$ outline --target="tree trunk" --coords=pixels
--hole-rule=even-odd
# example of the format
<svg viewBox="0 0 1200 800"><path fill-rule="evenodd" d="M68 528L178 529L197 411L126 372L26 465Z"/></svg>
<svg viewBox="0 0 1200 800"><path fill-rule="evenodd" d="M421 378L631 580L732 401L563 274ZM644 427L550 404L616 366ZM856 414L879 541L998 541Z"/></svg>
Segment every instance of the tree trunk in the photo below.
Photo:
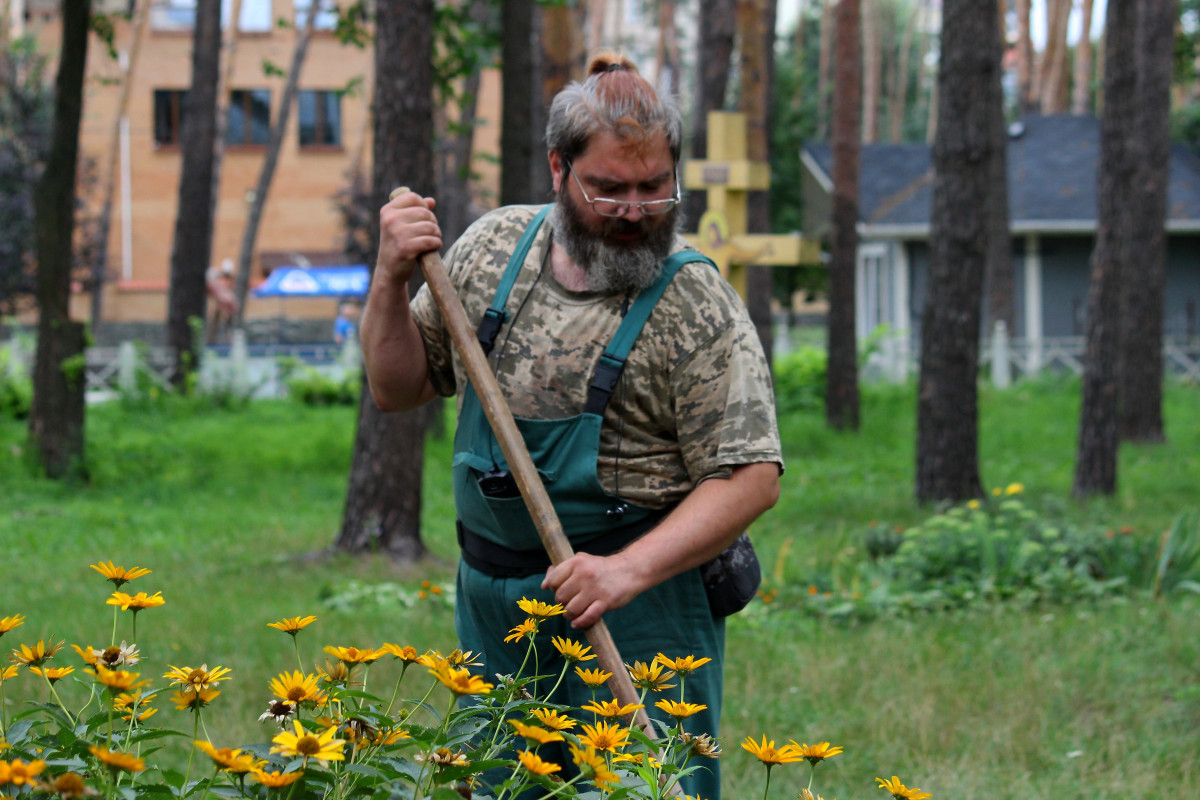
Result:
<svg viewBox="0 0 1200 800"><path fill-rule="evenodd" d="M1105 52L1104 111L1101 121L1100 154L1098 176L1097 231L1088 296L1082 400L1073 493L1078 499L1097 494L1112 495L1117 491L1118 397L1117 371L1120 343L1121 292L1124 273L1133 250L1131 217L1135 166L1131 139L1137 110L1137 79L1136 58L1138 11L1134 2L1116 2L1108 8Z"/></svg>
<svg viewBox="0 0 1200 800"><path fill-rule="evenodd" d="M1035 56L1031 35L1031 0L1015 0L1017 23L1017 39L1016 44L1018 99L1021 115L1030 113L1036 108L1035 85L1034 77L1035 69Z"/></svg>
<svg viewBox="0 0 1200 800"><path fill-rule="evenodd" d="M830 130L831 113L829 109L831 99L832 71L832 46L836 23L836 0L822 0L822 14L819 41L817 99L817 115L816 136L817 140L826 140Z"/></svg>
<svg viewBox="0 0 1200 800"><path fill-rule="evenodd" d="M168 343L175 355L174 386L187 390L190 375L196 369L206 301L206 273L210 265L213 227L212 187L213 181L213 152L216 124L216 93L219 75L220 38L220 2L211 0L197 3L193 36L192 83L186 99L180 142L182 161L168 298Z"/></svg>
<svg viewBox="0 0 1200 800"><path fill-rule="evenodd" d="M994 160L1003 156L1002 128L996 125L1001 102L1001 44L996 0L946 0L943 7L942 59L939 68L939 125L933 152L934 173L929 284L923 313L917 430L916 493L918 501L959 501L983 495L978 466L977 384L983 281L992 240Z"/></svg>
<svg viewBox="0 0 1200 800"><path fill-rule="evenodd" d="M986 200L988 248L985 276L988 330L993 331L996 322L1003 321L1010 336L1015 330L1014 274L1008 202L1007 169L1007 127L1002 84L988 85L998 95L989 103L991 138L998 145L990 161L989 195ZM1003 73L1002 62L1005 44L1002 20L1004 15L997 15L997 29L1001 77Z"/></svg>
<svg viewBox="0 0 1200 800"><path fill-rule="evenodd" d="M535 0L509 0L502 4L502 103L500 204L504 205L539 202L543 197L543 189L533 187L534 167L537 111L534 106L542 99L536 82L530 78L538 74L538 53Z"/></svg>
<svg viewBox="0 0 1200 800"><path fill-rule="evenodd" d="M376 28L373 159L373 208L385 205L391 189L404 185L426 196L434 192L432 36L435 0L388 0L380 5ZM342 524L333 548L353 552L385 552L396 559L412 561L426 553L420 538L421 489L424 451L425 410L385 415L373 402L364 376L358 424ZM371 214L372 255L379 249L378 214Z"/></svg>
<svg viewBox="0 0 1200 800"><path fill-rule="evenodd" d="M238 255L235 289L237 300L233 323L235 328L242 328L256 241L262 215L275 171L309 44L318 14L319 0L313 0L308 9L304 27L299 31L281 98L271 126L268 144L254 193L254 198L249 208Z"/></svg>
<svg viewBox="0 0 1200 800"><path fill-rule="evenodd" d="M539 202L546 202L553 198L552 179L544 145L536 146L545 140L540 137L545 131L546 112L555 96L573 79L581 79L587 56L583 33L582 6L564 5L541 5L539 12L541 19L541 64L542 88L540 100L535 108L537 122L532 155L533 179L532 186Z"/></svg>
<svg viewBox="0 0 1200 800"><path fill-rule="evenodd" d="M70 319L69 311L76 176L91 0L64 0L62 7L62 44L55 93L53 131L49 154L34 193L37 259L38 340L34 373L34 389L29 421L30 441L48 478L87 477L84 460L85 392L84 357L85 337L83 324Z"/></svg>
<svg viewBox="0 0 1200 800"><path fill-rule="evenodd" d="M1091 109L1093 53L1091 34L1093 7L1093 0L1081 0L1081 35L1075 51L1075 57L1071 112L1076 115L1087 115Z"/></svg>
<svg viewBox="0 0 1200 800"><path fill-rule="evenodd" d="M859 0L861 7L862 41L862 92L863 102L862 125L862 142L867 143L874 143L879 141L879 111L882 76L882 53L881 12L878 0Z"/></svg>
<svg viewBox="0 0 1200 800"><path fill-rule="evenodd" d="M1055 114L1067 112L1068 94L1067 42L1068 24L1073 0L1047 0L1046 6L1047 28L1046 45L1039 74L1039 95L1040 107L1043 114Z"/></svg>
<svg viewBox="0 0 1200 800"><path fill-rule="evenodd" d="M919 10L915 7L909 9L902 37L900 42L896 68L893 72L889 106L889 141L900 142L904 137L904 125L907 109L910 61Z"/></svg>
<svg viewBox="0 0 1200 800"><path fill-rule="evenodd" d="M1179 0L1146 0L1139 4L1136 55L1136 117L1131 141L1134 172L1130 205L1132 242L1136 243L1123 279L1120 346L1118 367L1119 427L1121 439L1142 442L1164 442L1162 409L1163 377L1163 322L1166 273L1166 240L1167 190L1170 155L1170 101L1175 27L1179 14Z"/></svg>
<svg viewBox="0 0 1200 800"><path fill-rule="evenodd" d="M856 270L861 122L861 90L860 13L859 0L840 0L837 11L832 144L834 187L832 205L831 260L829 267L828 355L826 397L826 419L829 426L840 429L858 430L860 422L860 406L857 369L857 347L855 325L855 274Z"/></svg>
<svg viewBox="0 0 1200 800"><path fill-rule="evenodd" d="M713 0L699 17L699 52L697 60L697 90L693 109L691 145L692 158L702 159L707 153L707 116L710 111L724 110L736 28L736 0ZM693 229L706 209L706 193L694 192L685 196L686 217Z"/></svg>

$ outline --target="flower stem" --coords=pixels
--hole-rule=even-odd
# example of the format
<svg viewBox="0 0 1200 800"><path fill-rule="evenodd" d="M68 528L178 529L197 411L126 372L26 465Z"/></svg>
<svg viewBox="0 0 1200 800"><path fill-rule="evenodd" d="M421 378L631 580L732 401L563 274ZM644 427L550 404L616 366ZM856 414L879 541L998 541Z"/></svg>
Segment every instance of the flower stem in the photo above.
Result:
<svg viewBox="0 0 1200 800"><path fill-rule="evenodd" d="M772 764L766 764L766 768L767 772L765 785L764 789L763 800L767 800L768 796Z"/></svg>
<svg viewBox="0 0 1200 800"><path fill-rule="evenodd" d="M194 757L195 747L193 746L190 751L187 768L184 781L181 790L186 792ZM194 722L192 738L194 743L198 734L200 723L200 717L201 711L198 704L194 714ZM199 698L196 702L199 703Z"/></svg>

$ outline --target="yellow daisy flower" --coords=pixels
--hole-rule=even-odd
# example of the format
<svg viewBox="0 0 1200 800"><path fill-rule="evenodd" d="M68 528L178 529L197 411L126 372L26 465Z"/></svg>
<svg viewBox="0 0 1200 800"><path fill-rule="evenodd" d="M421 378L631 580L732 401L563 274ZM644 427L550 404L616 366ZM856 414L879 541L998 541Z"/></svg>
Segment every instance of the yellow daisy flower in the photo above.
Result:
<svg viewBox="0 0 1200 800"><path fill-rule="evenodd" d="M143 722L158 711L150 706L154 696L145 697L140 690L132 693L123 693L114 698L113 703L114 710L123 715L123 719L128 722L132 721L133 711L137 712L136 722Z"/></svg>
<svg viewBox="0 0 1200 800"><path fill-rule="evenodd" d="M319 734L309 733L296 719L293 732L283 731L272 739L274 745L269 752L292 757L312 758L323 762L344 760L343 748L344 740L334 738L337 728L331 727Z"/></svg>
<svg viewBox="0 0 1200 800"><path fill-rule="evenodd" d="M628 739L629 731L617 725L601 721L594 726L586 724L581 727L584 735L580 736L580 741L600 751L604 751L613 753L629 744Z"/></svg>
<svg viewBox="0 0 1200 800"><path fill-rule="evenodd" d="M696 658L692 655L672 659L667 657L663 653L658 653L655 659L656 662L673 671L677 675L684 677L712 660L708 657Z"/></svg>
<svg viewBox="0 0 1200 800"><path fill-rule="evenodd" d="M768 742L764 735L761 744L755 742L751 737L747 737L742 747L753 754L764 764L770 766L777 764L793 763L802 760L795 747L790 744L776 750L774 740Z"/></svg>
<svg viewBox="0 0 1200 800"><path fill-rule="evenodd" d="M531 714L542 724L548 728L561 731L572 729L578 725L577 721L558 712L560 711L542 708L532 710Z"/></svg>
<svg viewBox="0 0 1200 800"><path fill-rule="evenodd" d="M43 761L35 759L27 763L19 759L15 759L7 764L7 780L1 782L19 786L25 784L32 784L35 777L45 769L47 764Z"/></svg>
<svg viewBox="0 0 1200 800"><path fill-rule="evenodd" d="M457 648L444 658L452 666L459 667L482 666L481 656L476 654L472 651L464 651L459 648Z"/></svg>
<svg viewBox="0 0 1200 800"><path fill-rule="evenodd" d="M890 792L894 800L924 800L933 796L929 793L920 791L918 788L908 788L901 782L897 776L893 776L889 781L882 778L876 778L880 788L882 788Z"/></svg>
<svg viewBox="0 0 1200 800"><path fill-rule="evenodd" d="M130 645L123 640L120 645L113 645L103 649L92 649L88 655L83 657L89 664L102 663L111 669L119 667L136 665L141 659L136 644ZM71 646L80 652L76 645Z"/></svg>
<svg viewBox="0 0 1200 800"><path fill-rule="evenodd" d="M518 751L518 758L521 763L529 772L539 775L547 775L559 771L563 768L557 764L543 760L537 755L528 751Z"/></svg>
<svg viewBox="0 0 1200 800"><path fill-rule="evenodd" d="M387 643L383 643L379 649L382 652L393 656L399 660L406 663L413 663L419 661L420 655L412 645L401 646Z"/></svg>
<svg viewBox="0 0 1200 800"><path fill-rule="evenodd" d="M369 664L381 657L384 653L377 649L361 649L354 647L345 647L325 646L324 651L348 666L356 664Z"/></svg>
<svg viewBox="0 0 1200 800"><path fill-rule="evenodd" d="M524 638L530 638L536 633L538 625L538 620L534 618L530 617L517 626L511 629L504 640L507 644L518 641Z"/></svg>
<svg viewBox="0 0 1200 800"><path fill-rule="evenodd" d="M139 567L127 569L116 565L111 561L90 565L91 568L97 571L114 584L117 589L127 582L146 575L151 574L151 570Z"/></svg>
<svg viewBox="0 0 1200 800"><path fill-rule="evenodd" d="M114 751L102 746L90 746L89 750L95 757L105 764L113 771L139 772L145 769L145 762L132 754L119 751Z"/></svg>
<svg viewBox="0 0 1200 800"><path fill-rule="evenodd" d="M819 762L824 759L843 753L843 748L839 746L830 747L830 742L823 742L812 745L805 744L797 744L795 740L791 740L791 744L796 748L799 755L815 766Z"/></svg>
<svg viewBox="0 0 1200 800"><path fill-rule="evenodd" d="M655 703L655 707L661 709L668 715L678 720L686 718L707 709L707 705L673 701L664 699Z"/></svg>
<svg viewBox="0 0 1200 800"><path fill-rule="evenodd" d="M82 776L74 772L64 772L55 777L53 781L45 785L45 790L53 793L66 800L75 800L87 796L96 796L100 793L86 785Z"/></svg>
<svg viewBox="0 0 1200 800"><path fill-rule="evenodd" d="M357 679L358 675L358 668L349 666L341 661L330 662L327 658L324 667L317 666L317 673L321 682L331 685L349 687L362 685Z"/></svg>
<svg viewBox="0 0 1200 800"><path fill-rule="evenodd" d="M39 639L36 645L28 646L23 644L12 651L12 659L15 663L30 666L41 666L58 652L63 646L63 642L55 643L51 640L49 644Z"/></svg>
<svg viewBox="0 0 1200 800"><path fill-rule="evenodd" d="M1009 496L1021 493L1023 492L1025 488L1023 484L1019 483L1011 483L1005 488L1004 493Z"/></svg>
<svg viewBox="0 0 1200 800"><path fill-rule="evenodd" d="M665 669L663 664L655 662L648 664L636 660L633 666L625 665L636 687L658 692L674 687L674 684L668 684L665 682L675 676L673 672Z"/></svg>
<svg viewBox="0 0 1200 800"><path fill-rule="evenodd" d="M592 649L588 646L583 646L580 642L567 639L563 637L553 637L551 641L554 646L566 660L570 662L579 661L588 661L596 658L597 656L588 652Z"/></svg>
<svg viewBox="0 0 1200 800"><path fill-rule="evenodd" d="M640 753L620 753L612 756L612 764L629 764L635 766L641 766L645 764L647 760L646 754ZM659 767L661 762L650 755L648 764L653 768Z"/></svg>
<svg viewBox="0 0 1200 800"><path fill-rule="evenodd" d="M101 652L94 649L89 646L81 647L75 644L70 645L84 661L87 665L95 665L99 659L97 653Z"/></svg>
<svg viewBox="0 0 1200 800"><path fill-rule="evenodd" d="M19 615L7 616L0 618L0 636L10 631L24 623L25 616Z"/></svg>
<svg viewBox="0 0 1200 800"><path fill-rule="evenodd" d="M74 667L68 666L67 667L55 668L31 666L30 671L45 678L52 684L74 672Z"/></svg>
<svg viewBox="0 0 1200 800"><path fill-rule="evenodd" d="M90 670L96 677L98 682L115 692L126 692L148 684L149 681L138 681L140 674L123 670L111 670L99 662Z"/></svg>
<svg viewBox="0 0 1200 800"><path fill-rule="evenodd" d="M211 758L216 766L223 771L235 774L243 774L250 773L260 768L268 762L264 760L255 758L253 754L239 749L223 748L216 748L209 742L201 740L194 740L195 747L201 750Z"/></svg>
<svg viewBox="0 0 1200 800"><path fill-rule="evenodd" d="M531 600L523 597L516 603L521 611L531 616L541 618L547 618L563 614L565 610L561 604L550 604L537 600Z"/></svg>
<svg viewBox="0 0 1200 800"><path fill-rule="evenodd" d="M297 704L307 701L311 701L317 705L323 705L326 700L326 696L318 686L317 676L312 674L306 675L296 670L290 673L284 672L271 680L269 686L273 694L280 699Z"/></svg>
<svg viewBox="0 0 1200 800"><path fill-rule="evenodd" d="M259 770L255 770L250 773L253 778L263 785L272 788L278 788L288 786L303 777L303 771L285 772Z"/></svg>
<svg viewBox="0 0 1200 800"><path fill-rule="evenodd" d="M184 690L173 693L171 699L177 710L197 710L210 704L222 692L210 688L198 691Z"/></svg>
<svg viewBox="0 0 1200 800"><path fill-rule="evenodd" d="M632 713L637 710L644 708L644 704L629 704L623 705L616 699L611 700L591 701L581 707L582 710L591 712L601 717L610 718L625 716Z"/></svg>
<svg viewBox="0 0 1200 800"><path fill-rule="evenodd" d="M277 622L267 623L267 626L284 632L294 637L299 631L317 620L315 616L310 615L303 617L286 618Z"/></svg>
<svg viewBox="0 0 1200 800"><path fill-rule="evenodd" d="M537 726L525 724L524 722L514 719L507 720L514 728L519 735L528 740L541 744L558 741L563 741L564 737L557 731L551 731Z"/></svg>
<svg viewBox="0 0 1200 800"><path fill-rule="evenodd" d="M608 790L609 784L616 784L620 779L608 766L603 756L597 753L594 747L588 746L585 750L570 744L569 749L574 763L580 768L580 773L585 780L590 780L603 790Z"/></svg>
<svg viewBox="0 0 1200 800"><path fill-rule="evenodd" d="M467 668L459 669L450 666L437 669L431 669L430 672L444 685L457 695L488 694L495 685L485 682L480 676L471 674Z"/></svg>
<svg viewBox="0 0 1200 800"><path fill-rule="evenodd" d="M155 607L165 604L165 600L162 596L160 591L148 596L145 592L139 592L135 595L115 591L105 603L111 605L120 606L122 610L130 610L136 613L143 609Z"/></svg>
<svg viewBox="0 0 1200 800"><path fill-rule="evenodd" d="M470 762L462 751L453 751L448 748L437 748L437 749L430 753L417 755L415 759L418 763L426 761L440 767L457 766L469 766Z"/></svg>
<svg viewBox="0 0 1200 800"><path fill-rule="evenodd" d="M19 672L19 665L15 664L5 667L0 667L0 682L16 677Z"/></svg>
<svg viewBox="0 0 1200 800"><path fill-rule="evenodd" d="M722 755L718 742L708 734L692 735L685 732L681 736L682 749L703 757L714 759Z"/></svg>
<svg viewBox="0 0 1200 800"><path fill-rule="evenodd" d="M588 686L594 689L602 686L612 677L612 673L599 668L593 669L585 669L581 667L576 667L575 672Z"/></svg>
<svg viewBox="0 0 1200 800"><path fill-rule="evenodd" d="M197 692L211 688L216 682L229 679L230 668L218 666L209 671L206 663L197 668L170 666L170 671L165 673L163 677L169 679L172 685L180 686L183 691Z"/></svg>

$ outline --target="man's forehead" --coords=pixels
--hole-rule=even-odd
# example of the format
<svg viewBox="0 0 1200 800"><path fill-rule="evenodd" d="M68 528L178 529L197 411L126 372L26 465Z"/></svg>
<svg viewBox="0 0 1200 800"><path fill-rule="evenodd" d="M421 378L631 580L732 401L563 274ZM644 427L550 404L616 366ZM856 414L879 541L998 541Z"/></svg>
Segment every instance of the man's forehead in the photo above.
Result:
<svg viewBox="0 0 1200 800"><path fill-rule="evenodd" d="M653 172L672 171L674 166L668 141L665 134L633 137L619 137L608 131L601 131L592 135L583 151L575 158L575 163L583 162L589 165L632 168Z"/></svg>

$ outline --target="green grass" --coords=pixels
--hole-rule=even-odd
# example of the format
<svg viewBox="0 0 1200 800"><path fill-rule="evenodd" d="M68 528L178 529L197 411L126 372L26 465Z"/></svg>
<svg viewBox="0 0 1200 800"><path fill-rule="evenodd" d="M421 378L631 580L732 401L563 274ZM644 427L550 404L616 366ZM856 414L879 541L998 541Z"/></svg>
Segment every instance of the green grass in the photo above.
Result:
<svg viewBox="0 0 1200 800"><path fill-rule="evenodd" d="M454 645L452 613L444 602L329 608L323 601L352 582L394 581L415 591L423 580L451 582L455 555L449 483L449 439L429 440L422 538L436 558L417 566L326 554L340 521L354 431L354 410L263 401L236 413L185 403L136 412L115 405L90 409L88 423L89 485L62 485L30 477L25 465L23 424L0 420L0 537L6 568L0 615L24 614L27 623L4 637L5 649L41 638L106 645L113 623L108 584L87 565L104 559L155 570L127 589L163 592L168 604L138 615L138 643L146 654L145 675L156 678L170 665L224 665L234 669L208 719L208 733L219 746L267 738L269 727L258 722L271 676L296 666L289 639L265 625L286 616L316 614L320 621L299 638L306 662L322 661L321 645L375 645L384 641L447 650ZM759 607L729 624L723 760L727 798L762 797L762 767L738 746L745 736L840 744L847 752L819 766L813 788L827 798L878 797L873 777L894 775L942 798L1179 798L1200 796L1200 602L1182 596L1159 604L1138 593L1126 602L1036 609L982 608L956 614L843 626ZM753 530L765 570L779 584L805 586L814 573L860 558L861 534L874 523L907 526L930 514L913 503L914 398L912 386L871 390L864 399L861 433L831 433L817 413L792 414L780 420L788 464L780 505ZM1029 503L1075 522L1156 537L1178 513L1195 506L1200 462L1200 389L1173 385L1167 394L1168 445L1122 448L1118 496L1079 505L1069 500L1078 412L1077 383L1039 380L981 396L981 469L988 488L1021 481ZM772 774L771 798L792 798L807 783L809 766L783 765ZM185 717L160 700L160 717L186 728ZM372 672L372 689L383 695L391 678L386 669ZM42 698L31 684L19 683L16 696ZM130 615L121 614L117 638L128 638ZM58 663L78 663L68 650Z"/></svg>

